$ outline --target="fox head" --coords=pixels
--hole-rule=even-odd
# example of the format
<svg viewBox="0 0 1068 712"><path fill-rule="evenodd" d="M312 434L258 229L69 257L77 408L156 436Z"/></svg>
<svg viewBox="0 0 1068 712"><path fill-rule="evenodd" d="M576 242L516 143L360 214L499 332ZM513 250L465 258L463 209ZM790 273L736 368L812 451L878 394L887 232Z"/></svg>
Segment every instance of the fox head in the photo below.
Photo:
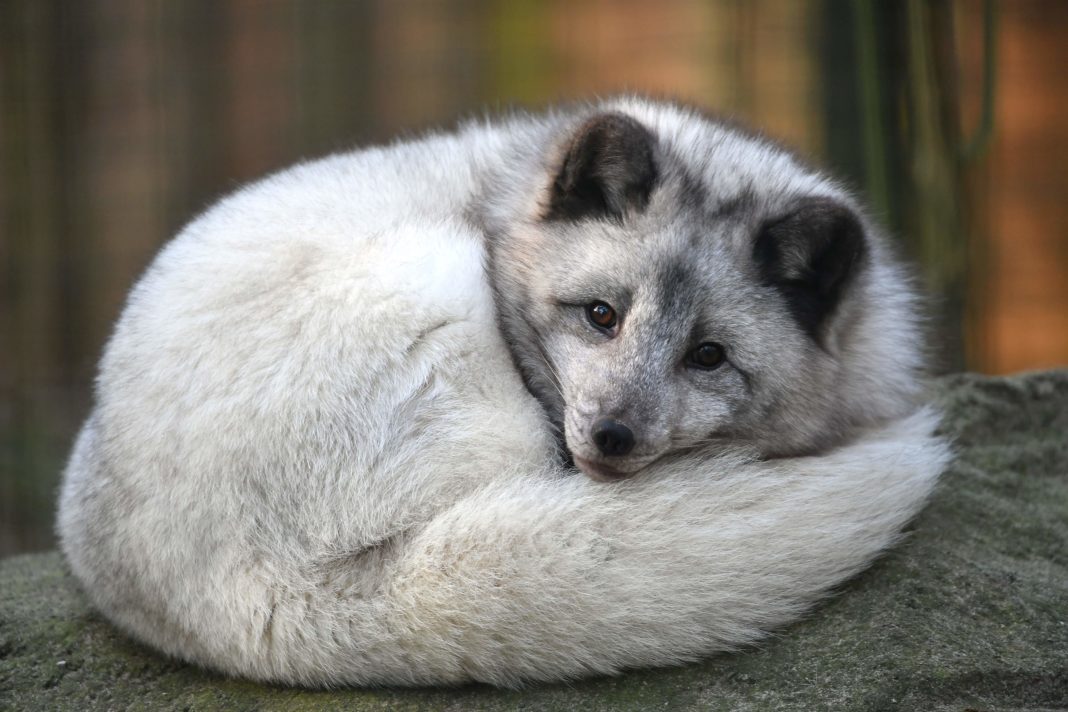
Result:
<svg viewBox="0 0 1068 712"><path fill-rule="evenodd" d="M659 458L696 447L744 446L766 457L806 454L828 447L863 427L907 411L917 394L922 357L912 289L880 237L848 194L771 142L675 106L625 99L566 122L546 151L548 169L532 189L528 208L489 239L490 267L502 329L531 392L543 403L576 465L593 478L607 480L632 475Z"/></svg>

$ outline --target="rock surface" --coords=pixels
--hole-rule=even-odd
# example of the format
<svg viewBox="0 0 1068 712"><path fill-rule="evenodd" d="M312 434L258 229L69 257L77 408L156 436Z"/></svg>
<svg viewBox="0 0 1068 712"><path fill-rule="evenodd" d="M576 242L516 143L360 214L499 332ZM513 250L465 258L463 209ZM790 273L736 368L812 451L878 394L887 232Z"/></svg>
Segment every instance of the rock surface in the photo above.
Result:
<svg viewBox="0 0 1068 712"><path fill-rule="evenodd" d="M226 679L163 658L124 638L90 609L58 554L28 555L0 561L0 710L176 709L181 710L485 710L508 709L547 710L1033 710L1068 709L1068 371L995 378L961 375L942 379L934 397L947 411L943 430L955 440L958 457L905 543L848 584L804 621L786 629L756 648L684 668L633 672L620 677L508 692L475 685L456 689L306 691L271 687Z"/></svg>

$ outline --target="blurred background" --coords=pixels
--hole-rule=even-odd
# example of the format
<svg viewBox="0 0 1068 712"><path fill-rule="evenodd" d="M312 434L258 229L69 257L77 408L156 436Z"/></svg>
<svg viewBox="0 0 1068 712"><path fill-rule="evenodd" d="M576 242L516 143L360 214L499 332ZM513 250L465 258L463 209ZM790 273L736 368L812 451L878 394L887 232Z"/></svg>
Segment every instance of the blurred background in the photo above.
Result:
<svg viewBox="0 0 1068 712"><path fill-rule="evenodd" d="M518 105L536 108L557 100L632 90L684 99L739 118L795 146L858 190L916 264L932 295L938 369L1001 373L1068 364L1068 4L1060 0L903 0L899 2L800 0L441 0L0 0L0 555L55 546L52 525L56 487L74 432L88 411L94 366L128 288L163 242L199 211L240 184L291 162L456 122L457 117Z"/></svg>

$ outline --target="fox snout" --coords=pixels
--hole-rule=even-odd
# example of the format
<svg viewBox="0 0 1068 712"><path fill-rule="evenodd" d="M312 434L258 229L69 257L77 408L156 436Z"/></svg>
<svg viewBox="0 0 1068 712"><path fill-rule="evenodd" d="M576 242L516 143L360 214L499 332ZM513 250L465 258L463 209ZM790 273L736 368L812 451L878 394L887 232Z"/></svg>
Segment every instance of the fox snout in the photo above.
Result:
<svg viewBox="0 0 1068 712"><path fill-rule="evenodd" d="M602 418L592 425L591 438L601 454L607 457L619 457L627 455L633 448L635 444L635 438L632 431L626 424L611 418Z"/></svg>
<svg viewBox="0 0 1068 712"><path fill-rule="evenodd" d="M565 419L566 444L577 468L595 480L607 482L629 478L637 473L660 453L656 446L657 441L650 439L650 425L628 410L623 413L624 409L599 407L588 414L580 408L571 409Z"/></svg>
<svg viewBox="0 0 1068 712"><path fill-rule="evenodd" d="M599 455L590 459L575 454L574 461L577 467L593 479L604 482L616 481L630 477L638 470L623 459L633 451L637 443L635 433L628 425L614 418L602 416L593 423L589 430L589 440L596 449Z"/></svg>

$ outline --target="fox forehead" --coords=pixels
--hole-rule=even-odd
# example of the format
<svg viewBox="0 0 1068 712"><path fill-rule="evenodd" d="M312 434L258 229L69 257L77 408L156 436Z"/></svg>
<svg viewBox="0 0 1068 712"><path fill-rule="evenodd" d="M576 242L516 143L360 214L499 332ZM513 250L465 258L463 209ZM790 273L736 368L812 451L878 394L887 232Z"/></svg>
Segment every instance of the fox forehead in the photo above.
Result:
<svg viewBox="0 0 1068 712"><path fill-rule="evenodd" d="M674 196L658 200L659 208L621 222L593 220L554 226L537 247L538 270L550 276L544 283L560 301L577 303L583 300L612 297L622 301L630 301L642 295L660 301L667 309L704 303L710 299L720 303L731 303L750 293L756 283L751 254L760 217L749 202L735 201L712 214Z"/></svg>
<svg viewBox="0 0 1068 712"><path fill-rule="evenodd" d="M659 338L688 341L738 339L747 328L759 322L759 314L769 308L758 284L747 275L748 270L728 250L713 247L715 238L708 238L704 249L695 250L688 240L663 240L654 245L646 243L624 251L597 254L576 262L556 253L554 266L546 269L552 278L537 281L546 292L541 297L551 303L581 305L604 300L620 312L627 329L647 329L650 322L658 323Z"/></svg>

